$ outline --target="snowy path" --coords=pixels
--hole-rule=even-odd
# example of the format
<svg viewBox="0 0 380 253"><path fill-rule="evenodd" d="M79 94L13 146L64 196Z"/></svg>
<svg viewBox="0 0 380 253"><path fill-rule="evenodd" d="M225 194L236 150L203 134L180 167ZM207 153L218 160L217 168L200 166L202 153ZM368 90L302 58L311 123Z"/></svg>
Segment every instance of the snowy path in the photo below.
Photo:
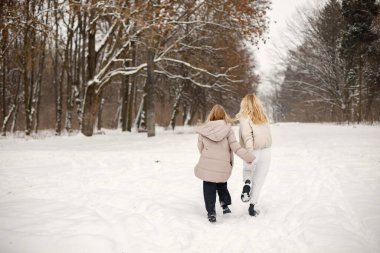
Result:
<svg viewBox="0 0 380 253"><path fill-rule="evenodd" d="M82 136L68 137L52 137L40 140L29 140L10 138L0 140L0 253L14 252L43 253L60 252L64 253L89 252L93 253L162 252L313 252L380 252L380 126L344 126L309 124L278 124L272 126L274 142L272 164L259 204L260 216L253 218L247 215L247 205L240 202L241 178L241 162L238 158L229 185L233 201L231 216L223 216L217 206L218 224L209 224L205 216L202 194L202 182L193 176L193 168L198 158L196 146L196 135L187 130L174 132L159 132L157 137L148 139L143 134L123 134L117 131L108 131L106 135L87 138Z"/></svg>

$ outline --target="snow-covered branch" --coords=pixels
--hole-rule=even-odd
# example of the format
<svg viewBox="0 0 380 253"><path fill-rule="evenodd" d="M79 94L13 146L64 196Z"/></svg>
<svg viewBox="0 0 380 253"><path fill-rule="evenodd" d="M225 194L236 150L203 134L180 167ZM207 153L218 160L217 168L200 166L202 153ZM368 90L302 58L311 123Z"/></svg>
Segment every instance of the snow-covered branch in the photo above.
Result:
<svg viewBox="0 0 380 253"><path fill-rule="evenodd" d="M224 73L212 73L205 69L198 67L195 66L187 62L181 60L170 58L164 57L160 57L156 59L155 58L155 62L165 61L170 62L181 64L188 67L193 70L198 71L202 73L204 73L212 77L217 78L224 78L230 82L235 83L239 83L243 81L244 80L234 80L230 78L231 76L227 74L229 72L237 66L235 66L230 68Z"/></svg>

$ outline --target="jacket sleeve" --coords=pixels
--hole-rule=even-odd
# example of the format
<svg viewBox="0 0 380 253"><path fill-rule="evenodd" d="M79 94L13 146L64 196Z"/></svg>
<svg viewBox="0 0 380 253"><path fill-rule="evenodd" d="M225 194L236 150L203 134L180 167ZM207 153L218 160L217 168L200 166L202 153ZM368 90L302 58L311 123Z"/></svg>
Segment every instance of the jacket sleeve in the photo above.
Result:
<svg viewBox="0 0 380 253"><path fill-rule="evenodd" d="M232 129L231 129L227 137L228 139L229 145L232 151L242 159L246 162L249 163L253 162L255 160L255 156L251 152L246 149L241 147L239 143L237 141L234 134Z"/></svg>
<svg viewBox="0 0 380 253"><path fill-rule="evenodd" d="M240 121L240 129L239 134L240 132L245 147L250 151L254 150L253 149L253 135L251 127L249 124L249 120L251 119L246 118L242 118Z"/></svg>
<svg viewBox="0 0 380 253"><path fill-rule="evenodd" d="M201 153L204 147L203 143L203 139L201 135L199 133L198 137L198 141L197 145L198 147L199 153Z"/></svg>

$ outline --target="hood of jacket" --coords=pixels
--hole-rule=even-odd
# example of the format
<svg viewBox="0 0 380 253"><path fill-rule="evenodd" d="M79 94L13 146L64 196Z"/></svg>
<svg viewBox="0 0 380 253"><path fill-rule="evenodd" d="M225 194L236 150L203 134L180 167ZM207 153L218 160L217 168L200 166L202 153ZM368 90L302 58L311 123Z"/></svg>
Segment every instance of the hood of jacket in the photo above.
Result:
<svg viewBox="0 0 380 253"><path fill-rule="evenodd" d="M231 128L231 125L226 123L224 120L218 120L214 121L210 121L196 129L196 132L209 139L216 142L220 141L227 136Z"/></svg>

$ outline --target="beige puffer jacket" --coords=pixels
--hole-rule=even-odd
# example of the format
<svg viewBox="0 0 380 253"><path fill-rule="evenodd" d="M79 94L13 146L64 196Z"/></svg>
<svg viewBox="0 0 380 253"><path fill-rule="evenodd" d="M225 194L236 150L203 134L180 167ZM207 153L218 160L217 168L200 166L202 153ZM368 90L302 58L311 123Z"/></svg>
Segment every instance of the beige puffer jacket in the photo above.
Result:
<svg viewBox="0 0 380 253"><path fill-rule="evenodd" d="M262 149L271 147L272 143L272 139L271 134L270 127L268 123L264 124L254 124L249 118L243 117L238 118L240 122L239 133L239 137L240 145L245 148L251 151L251 150Z"/></svg>
<svg viewBox="0 0 380 253"><path fill-rule="evenodd" d="M199 133L198 142L198 148L201 155L199 160L194 170L196 176L205 181L218 183L227 182L231 174L233 163L233 151L246 162L250 163L255 159L254 155L249 152L240 146L236 139L230 124L228 124L223 120L209 121L204 125L196 129L197 133Z"/></svg>

